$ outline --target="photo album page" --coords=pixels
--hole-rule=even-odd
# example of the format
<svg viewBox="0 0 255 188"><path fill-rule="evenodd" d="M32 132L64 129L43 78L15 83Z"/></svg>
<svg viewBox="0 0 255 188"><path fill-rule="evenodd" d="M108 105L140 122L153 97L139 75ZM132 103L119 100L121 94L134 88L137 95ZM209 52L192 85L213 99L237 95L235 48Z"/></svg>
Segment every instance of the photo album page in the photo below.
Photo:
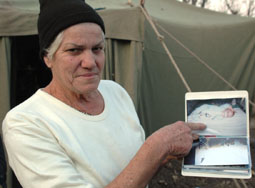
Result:
<svg viewBox="0 0 255 188"><path fill-rule="evenodd" d="M213 177L234 178L240 178L244 179L251 178L251 160L249 134L249 100L247 91L217 91L215 92L190 92L185 94L185 116L186 122L201 123L206 124L206 129L202 131L193 132L199 135L199 139L195 141L189 154L184 158L182 168L182 175L187 176Z"/></svg>

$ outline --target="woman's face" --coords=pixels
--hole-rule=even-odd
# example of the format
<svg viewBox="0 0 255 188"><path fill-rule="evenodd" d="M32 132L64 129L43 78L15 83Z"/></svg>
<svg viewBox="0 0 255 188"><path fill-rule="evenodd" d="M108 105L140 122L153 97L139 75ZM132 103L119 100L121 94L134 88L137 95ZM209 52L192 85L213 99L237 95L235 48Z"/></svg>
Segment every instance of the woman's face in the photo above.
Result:
<svg viewBox="0 0 255 188"><path fill-rule="evenodd" d="M63 38L61 43L55 54L51 60L47 58L45 60L48 67L51 68L52 74L53 76L52 81L57 88L66 91L66 89L77 94L84 94L95 91L99 84L101 77L101 73L104 67L105 56L104 51L104 37L101 28L97 24L91 23L82 23L70 27L65 30L63 34Z"/></svg>

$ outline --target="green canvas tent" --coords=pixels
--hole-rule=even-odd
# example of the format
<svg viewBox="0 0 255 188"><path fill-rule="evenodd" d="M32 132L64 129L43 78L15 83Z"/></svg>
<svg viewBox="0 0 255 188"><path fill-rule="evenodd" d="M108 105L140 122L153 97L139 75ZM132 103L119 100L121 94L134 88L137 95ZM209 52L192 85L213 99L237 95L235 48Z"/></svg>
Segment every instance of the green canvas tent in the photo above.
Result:
<svg viewBox="0 0 255 188"><path fill-rule="evenodd" d="M202 60L239 90L247 89L252 100L255 95L255 19L218 13L171 0L145 0L145 7L156 25L174 59L192 91L203 91L232 90L229 86L220 79L200 62ZM145 17L138 0L133 0L134 7L127 4L127 0L87 0L86 2L96 9L103 18L106 26L106 63L104 73L104 78L114 80L126 88L134 102L142 124L145 129L147 136L164 125L180 120L184 120L184 95L187 90L184 85L171 62L168 55L162 46L151 25ZM36 23L39 10L38 0L5 0L0 2L0 106L0 121L10 108L10 92L12 57L11 53L12 45L12 37L36 35L37 31ZM193 52L193 55L184 48L186 48ZM194 57L195 53L200 59Z"/></svg>

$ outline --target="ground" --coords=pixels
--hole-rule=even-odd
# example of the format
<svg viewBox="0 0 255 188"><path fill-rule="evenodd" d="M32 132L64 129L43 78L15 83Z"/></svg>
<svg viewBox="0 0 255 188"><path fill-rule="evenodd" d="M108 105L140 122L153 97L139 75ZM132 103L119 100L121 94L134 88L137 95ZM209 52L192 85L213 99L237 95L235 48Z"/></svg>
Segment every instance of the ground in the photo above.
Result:
<svg viewBox="0 0 255 188"><path fill-rule="evenodd" d="M185 177L181 175L181 165L182 161L174 160L172 161L171 161L159 170L159 171L150 182L150 188L205 188L254 188L255 186L255 173L252 178L247 180L232 179L212 178L189 177ZM252 125L252 123L255 123L255 119L251 124L252 128L253 127L250 131L251 154L252 162L252 167L254 173L255 160L254 161L255 153L255 124Z"/></svg>

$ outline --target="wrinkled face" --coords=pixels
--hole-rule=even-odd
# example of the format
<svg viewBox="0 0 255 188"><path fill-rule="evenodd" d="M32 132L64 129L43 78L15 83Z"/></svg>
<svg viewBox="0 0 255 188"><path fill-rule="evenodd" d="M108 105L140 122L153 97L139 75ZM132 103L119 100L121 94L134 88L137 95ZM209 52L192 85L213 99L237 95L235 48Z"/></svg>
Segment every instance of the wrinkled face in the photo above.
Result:
<svg viewBox="0 0 255 188"><path fill-rule="evenodd" d="M59 47L54 55L52 59L46 58L45 57L45 61L48 67L51 68L52 74L53 75L52 82L54 82L55 86L64 91L68 90L77 94L84 94L96 90L100 81L101 75L101 71L103 70L105 57L104 50L104 37L101 28L97 24L91 23L82 23L70 27L65 30L63 34L63 38L61 43Z"/></svg>

